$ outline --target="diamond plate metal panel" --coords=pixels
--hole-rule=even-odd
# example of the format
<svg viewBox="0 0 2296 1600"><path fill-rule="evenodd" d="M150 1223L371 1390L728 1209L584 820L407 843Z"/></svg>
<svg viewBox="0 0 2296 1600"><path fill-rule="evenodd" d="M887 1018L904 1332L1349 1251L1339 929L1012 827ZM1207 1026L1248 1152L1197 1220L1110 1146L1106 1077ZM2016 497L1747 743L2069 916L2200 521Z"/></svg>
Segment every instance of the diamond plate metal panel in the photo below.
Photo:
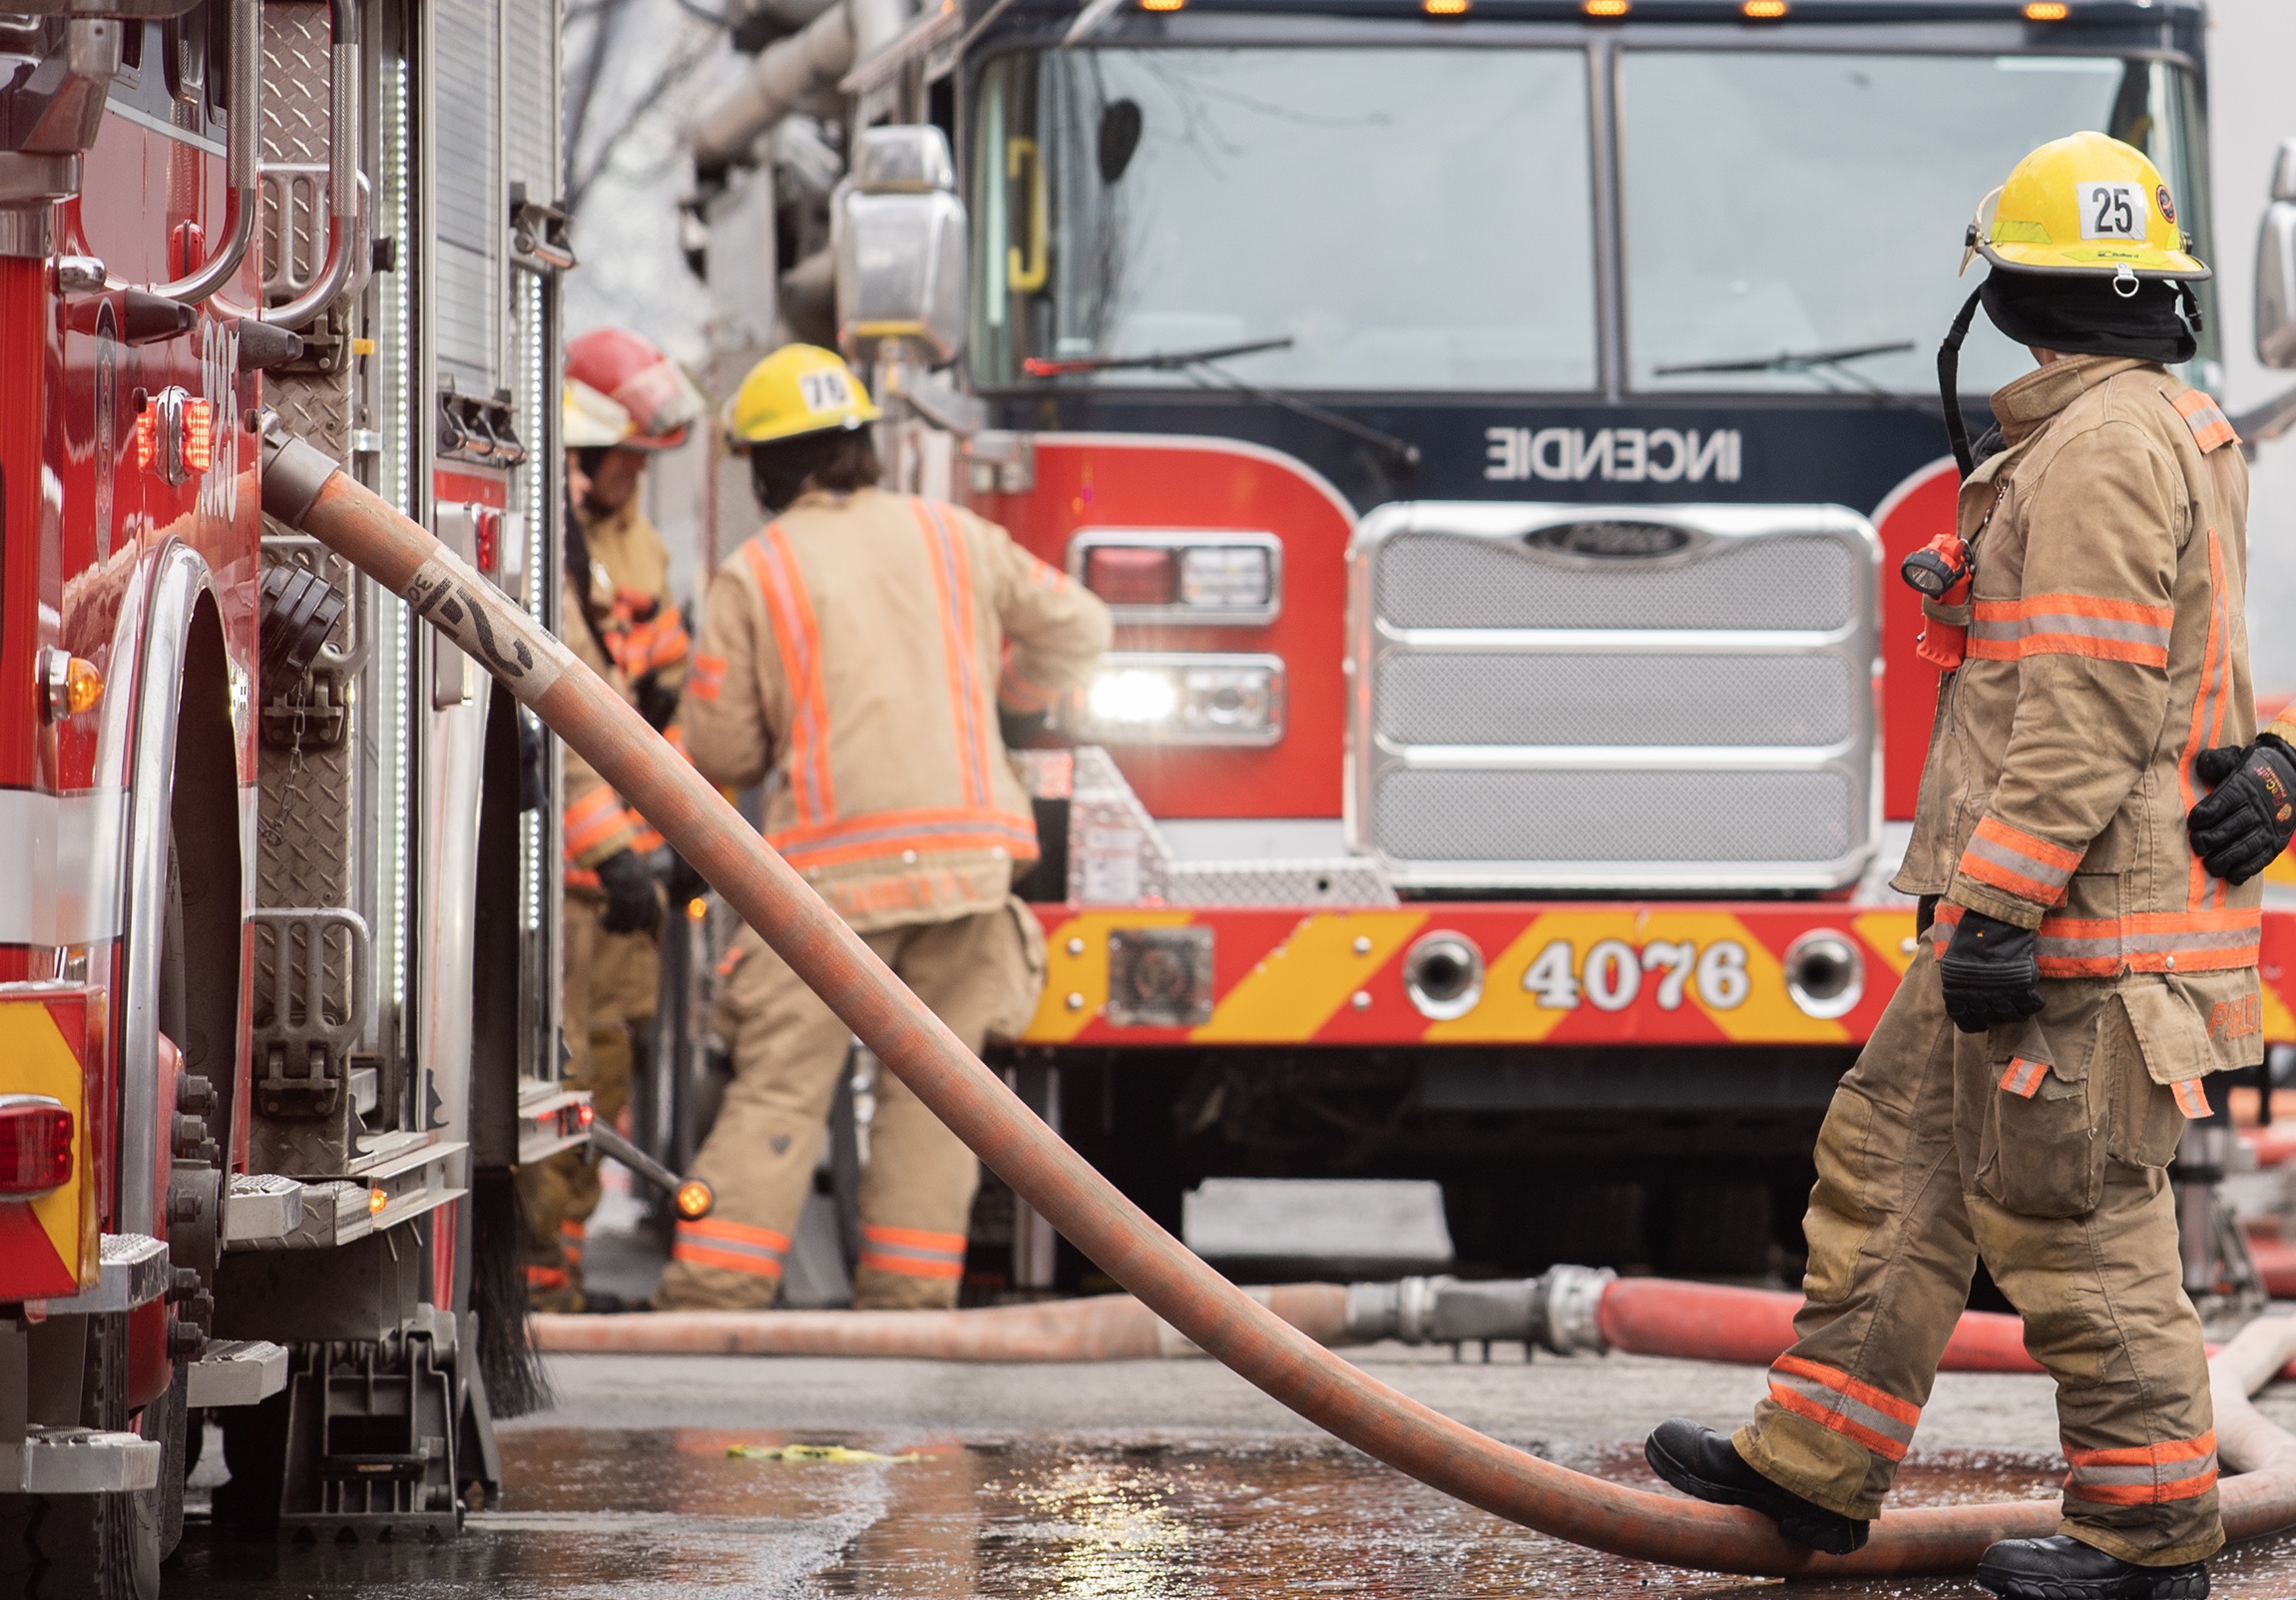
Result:
<svg viewBox="0 0 2296 1600"><path fill-rule="evenodd" d="M330 36L325 5L294 0L272 0L264 5L263 161L268 165L324 166L330 153ZM262 233L263 260L270 270L289 263L309 264L323 261L326 247L325 205L290 204L283 209L276 203L290 193L288 186L266 183ZM266 287L273 273L266 269Z"/></svg>

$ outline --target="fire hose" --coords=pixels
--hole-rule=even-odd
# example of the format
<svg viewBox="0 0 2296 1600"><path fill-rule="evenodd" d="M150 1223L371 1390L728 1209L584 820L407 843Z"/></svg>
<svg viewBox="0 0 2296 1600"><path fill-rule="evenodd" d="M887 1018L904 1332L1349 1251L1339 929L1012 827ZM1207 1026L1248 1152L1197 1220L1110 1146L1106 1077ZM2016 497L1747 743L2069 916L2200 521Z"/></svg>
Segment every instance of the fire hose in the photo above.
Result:
<svg viewBox="0 0 2296 1600"><path fill-rule="evenodd" d="M1048 1128L923 1005L731 806L621 698L499 588L315 449L265 419L260 480L264 513L320 541L391 591L495 676L641 812L916 1096L1027 1203L1178 1333L1317 1426L1440 1491L1527 1527L1579 1544L1629 1557L1713 1571L1774 1575L1899 1574L1969 1570L1996 1539L2050 1535L2060 1522L2057 1504L2043 1500L1893 1510L1859 1553L1836 1559L1791 1544L1760 1514L1642 1491L1580 1474L1489 1438L1386 1386L1236 1289L1146 1215ZM2243 1474L2223 1482L2220 1501L2228 1538L2246 1539L2296 1522L2296 1441L2256 1414L2245 1398L2296 1349L2296 1319L2255 1324L2216 1361L2220 1458Z"/></svg>

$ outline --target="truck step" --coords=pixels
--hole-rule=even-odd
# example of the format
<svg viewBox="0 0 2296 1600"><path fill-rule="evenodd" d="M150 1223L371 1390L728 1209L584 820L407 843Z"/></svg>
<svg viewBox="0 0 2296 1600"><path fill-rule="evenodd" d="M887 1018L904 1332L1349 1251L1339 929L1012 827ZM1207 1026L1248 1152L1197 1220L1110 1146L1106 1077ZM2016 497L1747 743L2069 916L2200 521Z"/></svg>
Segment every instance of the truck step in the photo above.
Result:
<svg viewBox="0 0 2296 1600"><path fill-rule="evenodd" d="M33 1425L21 1444L0 1444L0 1482L25 1493L72 1494L151 1489L157 1485L164 1445L131 1432L112 1432L80 1427Z"/></svg>
<svg viewBox="0 0 2296 1600"><path fill-rule="evenodd" d="M252 1405L284 1388L288 1371L288 1352L282 1345L265 1340L211 1339L187 1372L187 1405L196 1409Z"/></svg>
<svg viewBox="0 0 2296 1600"><path fill-rule="evenodd" d="M91 1315L130 1311L160 1298L168 1290L171 1262L166 1243L138 1234L105 1234L100 1238L100 1280L74 1296L51 1298L45 1302L48 1315Z"/></svg>

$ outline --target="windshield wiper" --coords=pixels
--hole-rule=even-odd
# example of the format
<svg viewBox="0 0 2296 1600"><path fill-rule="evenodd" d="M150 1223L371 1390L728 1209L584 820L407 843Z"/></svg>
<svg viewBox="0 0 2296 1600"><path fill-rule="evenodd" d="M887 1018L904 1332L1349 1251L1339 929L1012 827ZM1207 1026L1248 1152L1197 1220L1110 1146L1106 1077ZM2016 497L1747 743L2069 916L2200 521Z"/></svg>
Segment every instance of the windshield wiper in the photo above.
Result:
<svg viewBox="0 0 2296 1600"><path fill-rule="evenodd" d="M1795 373L1879 355L1908 352L1916 348L1914 341L1905 340L1886 343L1840 347L1803 352L1781 352L1767 356L1660 365L1652 369L1655 376L1768 372Z"/></svg>
<svg viewBox="0 0 2296 1600"><path fill-rule="evenodd" d="M1024 370L1031 376L1057 376L1119 370L1174 370L1202 362L1289 347L1296 343L1293 336L1285 335L1240 343L1171 352L1154 352L1130 356L1094 355L1071 357L1028 357L1023 361Z"/></svg>
<svg viewBox="0 0 2296 1600"><path fill-rule="evenodd" d="M1406 468L1417 468L1423 455L1418 445L1277 389L1251 383L1212 364L1222 359L1293 346L1295 338L1285 335L1235 344L1172 352L1155 352L1132 356L1028 357L1022 363L1028 375L1044 377L1122 370L1187 370L1245 396L1275 405L1369 445Z"/></svg>

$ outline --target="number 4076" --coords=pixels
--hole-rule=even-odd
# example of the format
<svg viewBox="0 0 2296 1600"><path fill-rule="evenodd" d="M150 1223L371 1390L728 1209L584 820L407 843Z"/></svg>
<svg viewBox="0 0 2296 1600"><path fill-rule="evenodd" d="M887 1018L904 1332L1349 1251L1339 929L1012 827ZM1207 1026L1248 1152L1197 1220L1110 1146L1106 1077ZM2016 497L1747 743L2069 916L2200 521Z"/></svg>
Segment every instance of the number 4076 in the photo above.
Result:
<svg viewBox="0 0 2296 1600"><path fill-rule="evenodd" d="M1710 1010L1730 1010L1745 1002L1751 987L1745 947L1735 940L1719 940L1699 948L1694 941L1653 941L1638 947L1618 939L1604 939L1589 945L1582 965L1574 941L1559 939L1548 943L1524 972L1522 986L1546 1010L1575 1010L1584 1002L1606 1012L1622 1011L1636 1002L1646 981L1654 986L1654 1001L1661 1010L1677 1010L1692 985L1698 1002Z"/></svg>

